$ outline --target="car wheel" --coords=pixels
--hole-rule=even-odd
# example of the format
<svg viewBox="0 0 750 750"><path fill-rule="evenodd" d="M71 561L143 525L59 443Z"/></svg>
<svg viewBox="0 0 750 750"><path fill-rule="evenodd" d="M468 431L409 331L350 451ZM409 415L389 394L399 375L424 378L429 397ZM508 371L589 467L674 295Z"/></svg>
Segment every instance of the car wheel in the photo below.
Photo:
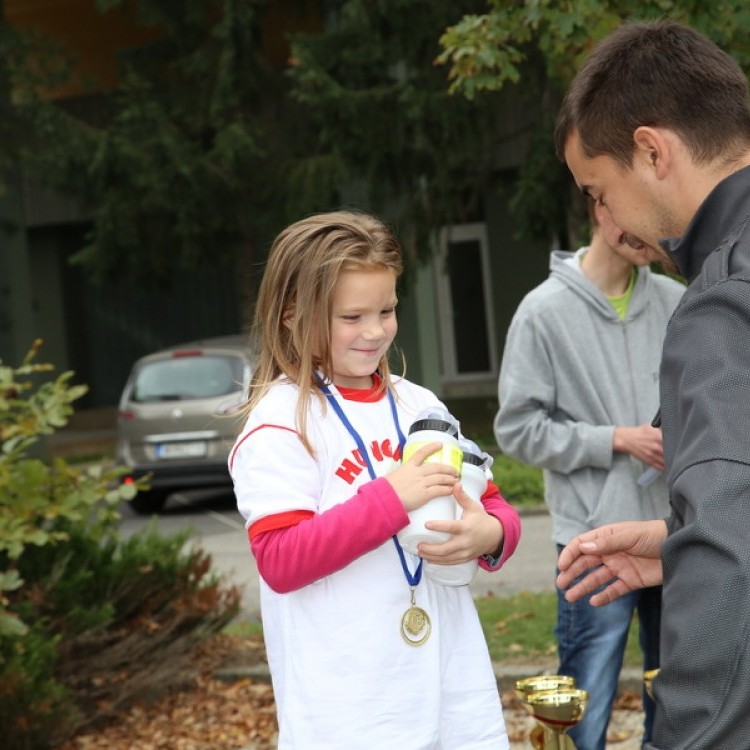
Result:
<svg viewBox="0 0 750 750"><path fill-rule="evenodd" d="M144 490L138 492L136 496L128 502L131 508L137 513L143 515L157 513L163 509L170 492L163 490Z"/></svg>

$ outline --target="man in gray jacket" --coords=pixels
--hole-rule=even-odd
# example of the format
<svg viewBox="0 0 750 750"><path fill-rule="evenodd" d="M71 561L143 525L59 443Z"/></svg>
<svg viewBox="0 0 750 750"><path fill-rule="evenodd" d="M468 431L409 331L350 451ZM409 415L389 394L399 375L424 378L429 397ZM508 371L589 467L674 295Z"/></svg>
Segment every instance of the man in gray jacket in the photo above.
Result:
<svg viewBox="0 0 750 750"><path fill-rule="evenodd" d="M593 206L594 227L590 244L574 254L558 251L551 254L550 277L522 300L508 331L499 382L499 409L494 424L497 441L505 453L544 470L545 499L553 521L553 539L560 549L577 535L603 524L625 519L661 519L669 512L666 484L658 472L663 469L661 430L649 424L658 407L658 372L666 324L685 288L678 282L649 270L654 253L648 247L630 248L601 207ZM645 670L658 667L661 591L659 587L631 593L614 606L596 610L584 602L569 603L559 594L557 627L559 673L575 677L577 686L591 693L584 719L569 732L579 750L603 750L633 611L638 611ZM646 695L644 737L648 739L653 718L653 703Z"/></svg>
<svg viewBox="0 0 750 750"><path fill-rule="evenodd" d="M660 379L660 399L671 513L666 520L611 524L574 538L560 555L558 585L566 587L591 568L586 577L565 594L570 602L602 586L590 602L600 607L645 585L663 584L661 669L653 684L657 705L650 750L719 750L750 747L750 312L750 102L746 75L732 58L696 31L672 21L623 24L594 49L576 76L559 113L555 136L558 153L564 157L580 189L603 206L631 244L662 242L664 256L673 258L690 284L666 331Z"/></svg>

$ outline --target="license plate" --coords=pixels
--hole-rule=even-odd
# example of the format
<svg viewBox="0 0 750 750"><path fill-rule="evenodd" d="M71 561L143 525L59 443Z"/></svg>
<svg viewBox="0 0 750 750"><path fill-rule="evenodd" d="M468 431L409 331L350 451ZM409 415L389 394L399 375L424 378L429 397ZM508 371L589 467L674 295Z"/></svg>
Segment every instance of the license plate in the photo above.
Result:
<svg viewBox="0 0 750 750"><path fill-rule="evenodd" d="M157 444L155 450L157 458L169 459L176 458L195 458L204 457L207 452L207 446L205 441L198 441L194 442L180 442Z"/></svg>

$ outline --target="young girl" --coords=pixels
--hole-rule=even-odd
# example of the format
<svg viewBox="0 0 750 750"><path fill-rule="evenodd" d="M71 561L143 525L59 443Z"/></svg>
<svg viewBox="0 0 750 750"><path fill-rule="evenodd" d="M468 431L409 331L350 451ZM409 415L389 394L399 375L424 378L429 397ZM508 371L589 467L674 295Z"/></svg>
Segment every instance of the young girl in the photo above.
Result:
<svg viewBox="0 0 750 750"><path fill-rule="evenodd" d="M420 410L441 404L430 391L390 374L387 355L396 333L396 281L401 271L401 252L393 235L377 219L361 213L333 212L302 219L282 232L272 246L259 293L254 324L260 351L247 408L248 420L228 459L239 509L245 518L260 577L263 628L277 706L280 750L336 750L401 748L405 750L498 750L508 745L495 679L469 586L443 586L422 574L422 561L401 549L394 535L408 524L407 512L451 491L464 510L462 520L431 522L431 527L454 535L442 544L420 544L421 560L442 566L478 559L485 569L498 569L513 552L519 538L519 518L491 482L480 507L463 492L453 467L425 461L441 444L425 445L408 462L397 464L405 435Z"/></svg>

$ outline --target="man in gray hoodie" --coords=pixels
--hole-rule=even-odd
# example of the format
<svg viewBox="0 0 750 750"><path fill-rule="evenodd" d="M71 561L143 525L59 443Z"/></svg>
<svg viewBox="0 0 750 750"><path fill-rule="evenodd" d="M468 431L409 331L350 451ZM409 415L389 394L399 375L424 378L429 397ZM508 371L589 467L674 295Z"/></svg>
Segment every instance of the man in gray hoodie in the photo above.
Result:
<svg viewBox="0 0 750 750"><path fill-rule="evenodd" d="M591 206L594 225L590 245L575 253L553 252L549 279L526 295L515 314L507 336L499 382L499 408L494 425L496 440L505 453L544 470L545 499L553 521L553 539L559 550L577 535L611 521L661 519L668 513L667 489L659 473L663 468L661 431L649 424L658 407L658 373L665 328L685 287L668 277L652 273L648 266L657 256L647 246L630 247L601 207ZM661 589L657 587L634 592L613 606L595 610L585 601L569 603L559 594L557 627L559 673L575 677L577 686L590 692L590 700L583 720L569 732L579 750L605 750L607 729L633 612L638 611L645 670L658 666ZM650 736L654 705L645 695L645 740Z"/></svg>

